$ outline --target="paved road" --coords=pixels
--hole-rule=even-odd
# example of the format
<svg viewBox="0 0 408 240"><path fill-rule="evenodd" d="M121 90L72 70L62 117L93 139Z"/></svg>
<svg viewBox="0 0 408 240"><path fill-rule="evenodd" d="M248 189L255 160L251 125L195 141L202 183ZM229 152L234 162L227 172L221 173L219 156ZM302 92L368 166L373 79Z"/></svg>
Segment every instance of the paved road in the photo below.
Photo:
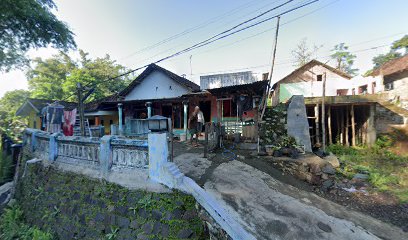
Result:
<svg viewBox="0 0 408 240"><path fill-rule="evenodd" d="M239 161L207 160L199 156L203 154L195 153L182 153L174 158L174 162L178 165L181 171L198 183L222 205L244 228L259 239L391 239L408 239L408 234L396 227L387 224L363 214L348 210L344 207L313 194L283 183L265 173Z"/></svg>

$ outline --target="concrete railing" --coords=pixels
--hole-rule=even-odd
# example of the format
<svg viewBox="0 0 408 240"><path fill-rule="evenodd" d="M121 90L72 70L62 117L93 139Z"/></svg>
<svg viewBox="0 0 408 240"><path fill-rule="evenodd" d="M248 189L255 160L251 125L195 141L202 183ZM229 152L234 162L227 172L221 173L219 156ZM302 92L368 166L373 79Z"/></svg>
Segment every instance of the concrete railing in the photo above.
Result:
<svg viewBox="0 0 408 240"><path fill-rule="evenodd" d="M154 181L165 185L170 188L178 189L192 195L197 201L227 233L233 239L255 239L252 235L247 232L217 201L214 197L209 194L191 179L185 176L174 163L169 161L168 133L149 133L148 140L140 140L119 138L114 136L106 135L99 139L93 139L77 137L66 137L55 134L49 134L38 130L30 129L26 129L24 136L25 149L31 152L37 157L47 161L50 163L57 162L68 164L71 166L80 166L84 168L90 168L99 170L97 176L109 179L110 172L114 172L118 174L122 174L125 179L130 175L123 175L121 171L114 170L123 168L134 169L131 174L136 174L136 172L146 172L149 179L141 179L138 181ZM144 182L138 182L142 186Z"/></svg>
<svg viewBox="0 0 408 240"><path fill-rule="evenodd" d="M24 132L24 141L25 147L36 157L51 162L59 162L73 165L99 169L103 174L107 174L109 171L120 168L126 168L131 169L135 168L144 169L148 169L148 146L146 140L140 140L124 139L114 136L106 135L101 138L89 138L73 136L69 137L58 134L52 134L42 131L34 129L26 129Z"/></svg>

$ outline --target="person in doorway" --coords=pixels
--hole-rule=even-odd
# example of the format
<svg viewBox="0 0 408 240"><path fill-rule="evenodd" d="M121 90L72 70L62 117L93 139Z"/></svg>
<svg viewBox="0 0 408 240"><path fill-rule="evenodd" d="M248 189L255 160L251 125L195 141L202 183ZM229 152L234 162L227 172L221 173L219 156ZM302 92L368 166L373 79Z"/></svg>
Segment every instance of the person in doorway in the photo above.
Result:
<svg viewBox="0 0 408 240"><path fill-rule="evenodd" d="M189 118L188 123L188 127L190 135L190 144L195 147L199 146L198 145L198 130L197 132L198 126L198 111L196 107L193 112ZM196 138L194 138L194 135L196 135ZM194 142L195 140L195 144Z"/></svg>
<svg viewBox="0 0 408 240"><path fill-rule="evenodd" d="M197 117L198 121L197 126L197 133L198 131L197 135L200 136L202 135L202 130L205 123L205 121L203 113L197 105L195 108L195 111L197 111Z"/></svg>

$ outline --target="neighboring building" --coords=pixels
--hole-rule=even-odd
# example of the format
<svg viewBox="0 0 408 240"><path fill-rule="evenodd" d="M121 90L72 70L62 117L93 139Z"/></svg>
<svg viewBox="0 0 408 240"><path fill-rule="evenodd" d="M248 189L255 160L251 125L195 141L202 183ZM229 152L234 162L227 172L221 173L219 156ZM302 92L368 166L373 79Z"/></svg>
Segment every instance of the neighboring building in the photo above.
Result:
<svg viewBox="0 0 408 240"><path fill-rule="evenodd" d="M56 102L55 100L37 99L32 98L28 98L20 108L16 111L16 115L19 116L23 117L27 117L28 123L28 127L31 128L37 129L41 129L42 123L42 117L41 113L42 109L52 103ZM77 103L62 101L57 101L59 104L64 106L64 110L66 110L70 111L77 107Z"/></svg>
<svg viewBox="0 0 408 240"><path fill-rule="evenodd" d="M373 71L372 76L377 76L381 79L384 91L389 94L389 98L393 99L397 104L398 102L402 108L408 109L408 54L404 56L387 62L378 68Z"/></svg>
<svg viewBox="0 0 408 240"><path fill-rule="evenodd" d="M221 74L211 75L200 76L200 88L203 90L232 86L248 84L258 81L258 77L250 71L245 71L247 72L238 72Z"/></svg>
<svg viewBox="0 0 408 240"><path fill-rule="evenodd" d="M90 126L103 126L105 134L111 134L111 126L119 123L118 111L117 106L117 94L110 96L90 102L85 104L85 108L84 113L85 118L88 119Z"/></svg>
<svg viewBox="0 0 408 240"><path fill-rule="evenodd" d="M140 126L146 124L141 121L135 121L155 115L161 115L171 119L172 123L174 129L179 130L184 129L185 125L185 117L188 113L187 111L188 103L183 101L183 95L194 93L199 91L201 87L187 79L180 76L152 63L125 89L118 95L117 103L123 103L123 113L122 122L126 125L125 133L137 133L146 128Z"/></svg>
<svg viewBox="0 0 408 240"><path fill-rule="evenodd" d="M272 103L274 106L280 102L285 102L290 99L294 95L302 95L305 97L318 97L323 95L323 81L326 77L326 85L325 96L352 95L352 89L350 90L351 81L350 80L352 77L346 73L336 69L328 65L316 60L312 60L306 64L291 73L273 85L274 91L272 97Z"/></svg>

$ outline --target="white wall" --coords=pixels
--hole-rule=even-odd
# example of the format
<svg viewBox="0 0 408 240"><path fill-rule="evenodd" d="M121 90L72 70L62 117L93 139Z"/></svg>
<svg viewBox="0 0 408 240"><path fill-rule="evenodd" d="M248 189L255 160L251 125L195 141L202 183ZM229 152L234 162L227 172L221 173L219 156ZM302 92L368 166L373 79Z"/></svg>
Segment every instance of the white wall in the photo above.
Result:
<svg viewBox="0 0 408 240"><path fill-rule="evenodd" d="M131 100L138 100L157 99L172 98L179 97L185 94L189 93L189 90L185 87L174 81L162 72L158 71L154 71L149 75L138 85L130 92L126 95L125 99L126 101Z"/></svg>

